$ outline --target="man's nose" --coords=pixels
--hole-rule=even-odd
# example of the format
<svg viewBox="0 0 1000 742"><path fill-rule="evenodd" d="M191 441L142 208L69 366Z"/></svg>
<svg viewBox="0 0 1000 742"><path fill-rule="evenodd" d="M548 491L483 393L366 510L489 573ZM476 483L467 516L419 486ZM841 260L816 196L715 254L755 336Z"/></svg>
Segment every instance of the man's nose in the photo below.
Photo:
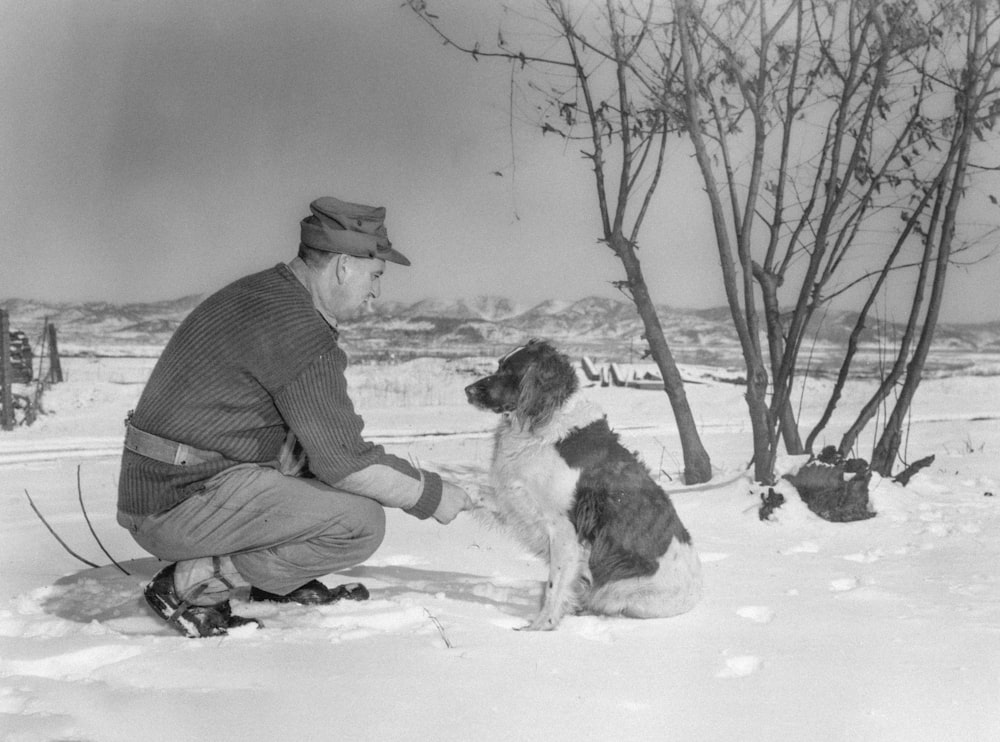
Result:
<svg viewBox="0 0 1000 742"><path fill-rule="evenodd" d="M380 295L380 280L377 276L372 282L370 294L372 298L378 298Z"/></svg>

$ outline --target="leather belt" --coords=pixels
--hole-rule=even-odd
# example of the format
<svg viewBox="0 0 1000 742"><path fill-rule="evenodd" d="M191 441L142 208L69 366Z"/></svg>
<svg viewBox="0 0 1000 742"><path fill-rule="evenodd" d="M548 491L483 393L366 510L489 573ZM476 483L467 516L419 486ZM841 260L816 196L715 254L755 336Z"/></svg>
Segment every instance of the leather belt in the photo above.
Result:
<svg viewBox="0 0 1000 742"><path fill-rule="evenodd" d="M198 449L185 444L176 442L141 430L129 424L126 429L124 445L126 449L160 462L180 466L188 466L219 461L225 458L217 452Z"/></svg>

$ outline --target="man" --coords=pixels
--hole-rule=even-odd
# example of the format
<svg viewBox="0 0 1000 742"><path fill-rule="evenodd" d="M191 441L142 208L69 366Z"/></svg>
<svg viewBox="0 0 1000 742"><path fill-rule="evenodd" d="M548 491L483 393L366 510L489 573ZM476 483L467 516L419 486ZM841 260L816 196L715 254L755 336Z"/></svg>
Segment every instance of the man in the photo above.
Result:
<svg viewBox="0 0 1000 742"><path fill-rule="evenodd" d="M250 599L325 605L344 597L364 600L368 592L359 584L329 588L315 578L362 562L378 549L384 534L384 507L400 508L414 516L448 523L472 504L464 491L362 439L363 420L355 413L345 385L346 356L338 345L337 325L379 294L379 280L387 261L407 266L410 262L390 245L384 224L385 210L325 197L311 203L311 215L302 220L299 255L292 261L238 280L206 299L183 321L164 350L128 423L119 485L118 520L145 550L171 563L151 580L144 594L154 612L190 637L223 635L231 627L260 622L231 614L229 598L233 588L251 586ZM308 476L297 476L292 446L306 458Z"/></svg>

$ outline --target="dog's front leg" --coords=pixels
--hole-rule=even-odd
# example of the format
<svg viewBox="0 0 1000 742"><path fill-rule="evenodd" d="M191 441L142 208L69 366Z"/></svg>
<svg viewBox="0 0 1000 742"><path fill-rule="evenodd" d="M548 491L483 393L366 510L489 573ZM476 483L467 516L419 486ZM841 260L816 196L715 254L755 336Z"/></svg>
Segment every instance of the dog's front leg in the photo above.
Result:
<svg viewBox="0 0 1000 742"><path fill-rule="evenodd" d="M558 521L549 523L546 529L549 541L549 577L541 610L532 622L524 628L528 630L554 630L564 614L574 605L576 598L575 589L581 568L581 548L572 523L566 518Z"/></svg>

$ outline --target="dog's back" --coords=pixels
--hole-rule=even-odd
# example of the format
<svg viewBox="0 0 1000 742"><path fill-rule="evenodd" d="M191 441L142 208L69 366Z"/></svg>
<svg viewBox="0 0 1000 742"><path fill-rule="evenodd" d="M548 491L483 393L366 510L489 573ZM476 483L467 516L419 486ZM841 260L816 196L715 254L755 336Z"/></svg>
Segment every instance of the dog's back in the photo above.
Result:
<svg viewBox="0 0 1000 742"><path fill-rule="evenodd" d="M583 428L576 429L556 444L557 451L571 468L579 471L573 507L569 514L580 540L591 545L589 562L592 584L586 596L586 607L594 612L642 617L667 616L687 612L701 597L701 565L689 534L680 519L668 495L655 482L646 468L633 453L624 448L604 417Z"/></svg>

